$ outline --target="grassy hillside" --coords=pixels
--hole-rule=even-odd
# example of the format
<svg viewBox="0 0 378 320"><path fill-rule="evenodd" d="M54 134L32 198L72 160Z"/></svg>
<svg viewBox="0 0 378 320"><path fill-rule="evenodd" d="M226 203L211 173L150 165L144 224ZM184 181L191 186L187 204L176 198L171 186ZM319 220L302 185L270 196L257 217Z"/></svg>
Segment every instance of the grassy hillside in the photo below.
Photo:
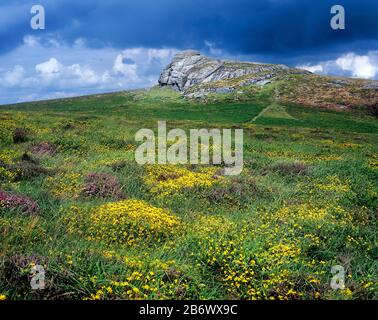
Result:
<svg viewBox="0 0 378 320"><path fill-rule="evenodd" d="M187 100L171 90L153 89L0 107L0 297L10 299L116 299L378 299L377 284L378 120L364 111L354 110L339 111L298 106L288 99L285 103L273 100L274 86L268 85L261 89L251 88L242 94L209 95L205 101ZM169 128L244 128L244 172L238 177L223 176L221 166L139 166L134 160L135 143L134 135L141 128L157 129L157 120L166 120ZM29 269L34 264L42 264L46 270L47 288L41 291L31 290ZM333 265L342 265L347 273L345 290L332 290L330 284Z"/></svg>

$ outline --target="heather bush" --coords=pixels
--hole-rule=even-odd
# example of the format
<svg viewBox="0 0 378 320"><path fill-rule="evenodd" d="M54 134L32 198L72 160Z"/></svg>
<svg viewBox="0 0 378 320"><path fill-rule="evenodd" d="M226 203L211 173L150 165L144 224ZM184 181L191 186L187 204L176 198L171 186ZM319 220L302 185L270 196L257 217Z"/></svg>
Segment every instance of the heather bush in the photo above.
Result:
<svg viewBox="0 0 378 320"><path fill-rule="evenodd" d="M86 176L85 182L85 186L83 191L86 196L91 196L103 198L112 197L117 198L121 198L122 196L121 186L115 177L109 174L103 173L91 173Z"/></svg>
<svg viewBox="0 0 378 320"><path fill-rule="evenodd" d="M272 167L273 171L276 171L283 174L292 175L306 175L308 172L308 167L306 164L298 162L294 162L296 163L279 163L275 165Z"/></svg>
<svg viewBox="0 0 378 320"><path fill-rule="evenodd" d="M37 164L33 162L22 161L22 162L16 164L10 167L15 172L15 176L14 180L16 181L27 180L34 178L38 176L43 175L48 173L48 171Z"/></svg>
<svg viewBox="0 0 378 320"><path fill-rule="evenodd" d="M56 146L50 142L41 142L31 146L30 151L34 154L45 156L51 156L55 154L57 150Z"/></svg>
<svg viewBox="0 0 378 320"><path fill-rule="evenodd" d="M15 128L13 132L13 143L17 144L20 143L26 142L28 139L28 133L26 129L22 128Z"/></svg>
<svg viewBox="0 0 378 320"><path fill-rule="evenodd" d="M38 213L39 209L37 202L23 195L17 194L8 193L2 190L0 190L0 208L4 208L11 211L18 211L24 213L24 214L33 215Z"/></svg>
<svg viewBox="0 0 378 320"><path fill-rule="evenodd" d="M38 162L37 160L32 157L26 152L21 156L21 160L23 161L32 163L37 164Z"/></svg>

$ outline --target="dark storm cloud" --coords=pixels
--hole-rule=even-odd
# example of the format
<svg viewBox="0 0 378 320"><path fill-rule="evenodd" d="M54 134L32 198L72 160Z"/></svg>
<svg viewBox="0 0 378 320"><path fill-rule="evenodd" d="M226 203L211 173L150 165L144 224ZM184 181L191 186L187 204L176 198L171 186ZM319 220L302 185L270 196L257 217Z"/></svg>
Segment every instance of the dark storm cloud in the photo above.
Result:
<svg viewBox="0 0 378 320"><path fill-rule="evenodd" d="M276 58L322 55L325 51L336 56L347 49L355 51L376 49L378 37L378 1L366 0L320 0L316 1L272 0L154 0L42 0L38 2L46 7L47 30L35 32L29 28L30 7L39 1L8 1L0 6L0 52L7 52L22 42L23 37L28 34L40 35L44 33L51 33L69 43L80 37L87 39L88 45L96 47L109 46L120 48L139 46L144 47L166 47L203 49L205 40L232 54L243 54L266 55ZM346 10L346 30L336 32L330 28L329 22L331 17L330 9L333 4L342 4Z"/></svg>

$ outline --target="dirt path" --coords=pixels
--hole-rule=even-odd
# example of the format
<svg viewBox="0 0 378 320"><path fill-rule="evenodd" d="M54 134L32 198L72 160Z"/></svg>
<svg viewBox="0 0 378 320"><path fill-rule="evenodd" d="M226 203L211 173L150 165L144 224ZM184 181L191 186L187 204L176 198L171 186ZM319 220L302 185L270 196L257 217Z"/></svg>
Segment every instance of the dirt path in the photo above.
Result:
<svg viewBox="0 0 378 320"><path fill-rule="evenodd" d="M275 105L275 103L273 103L269 105L265 108L257 115L253 118L252 118L251 122L254 122L262 115Z"/></svg>

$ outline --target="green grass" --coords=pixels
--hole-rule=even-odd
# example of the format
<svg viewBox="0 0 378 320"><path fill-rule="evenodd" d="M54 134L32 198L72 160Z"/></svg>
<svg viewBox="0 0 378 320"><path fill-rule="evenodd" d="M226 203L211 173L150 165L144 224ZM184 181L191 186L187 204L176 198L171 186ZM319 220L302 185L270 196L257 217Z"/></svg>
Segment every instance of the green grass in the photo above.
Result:
<svg viewBox="0 0 378 320"><path fill-rule="evenodd" d="M342 112L272 103L272 88L268 86L257 93L248 93L236 102L227 95L210 95L205 103L185 100L175 91L153 89L51 101L27 103L0 107L0 190L26 196L38 202L40 209L37 215L29 215L0 204L0 294L10 299L111 299L115 298L184 299L377 299L377 269L378 247L377 236L378 126L377 119L358 111ZM220 168L174 167L165 168L140 166L134 161L135 133L142 128L157 129L157 120L166 120L169 128L244 128L244 170L240 176L215 178L214 173ZM87 174L105 173L116 179L125 199L136 199L151 207L152 217L161 208L180 223L165 230L164 219L151 226L146 218L114 221L114 225L105 224L105 220L93 221L105 203L115 207L121 199L86 195L83 191ZM41 263L46 269L47 289L40 291L31 290L28 276L31 262ZM346 271L346 290L333 290L330 286L333 265L342 265ZM142 230L147 230L144 236L133 234L136 241L124 240L123 235L101 237L122 228L130 233L135 223ZM56 154L44 155L32 154L33 146L46 141L56 148ZM25 142L13 144L12 137L15 128L25 128L28 134ZM37 162L31 171L21 159L25 152ZM154 227L163 231L151 241ZM18 169L24 172L24 176L17 176ZM184 182L178 180L176 175L181 175Z"/></svg>
<svg viewBox="0 0 378 320"><path fill-rule="evenodd" d="M355 110L343 112L344 111L338 111L310 108L304 108L299 106L289 105L285 108L289 117L282 115L277 117L277 113L273 114L262 114L265 116L256 119L256 123L263 125L272 125L296 127L321 128L335 130L344 130L347 132L374 133L378 132L378 123L375 118Z"/></svg>

